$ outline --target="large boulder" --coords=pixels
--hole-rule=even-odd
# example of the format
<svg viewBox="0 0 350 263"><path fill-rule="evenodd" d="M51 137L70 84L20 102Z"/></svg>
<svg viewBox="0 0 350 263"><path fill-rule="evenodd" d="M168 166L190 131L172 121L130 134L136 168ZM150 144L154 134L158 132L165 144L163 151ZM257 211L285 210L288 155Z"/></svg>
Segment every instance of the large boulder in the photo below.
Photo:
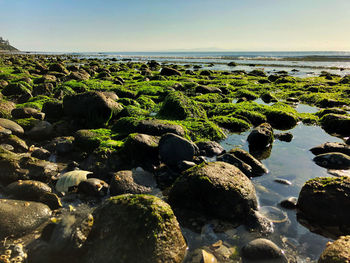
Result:
<svg viewBox="0 0 350 263"><path fill-rule="evenodd" d="M159 152L160 160L166 164L170 166L176 166L179 162L184 160L188 161L192 161L194 157L198 151L198 147L193 143L182 137L171 133L169 133L162 136L159 142Z"/></svg>
<svg viewBox="0 0 350 263"><path fill-rule="evenodd" d="M181 92L174 91L169 93L166 97L164 101L158 114L161 116L171 119L183 120L190 117L197 118L206 118L206 113L200 106L196 104L197 103L186 96Z"/></svg>
<svg viewBox="0 0 350 263"><path fill-rule="evenodd" d="M86 243L88 251L87 255L83 261L87 263L97 262L114 263L143 262L147 263L160 262L168 262L179 263L183 261L186 251L186 243L182 234L178 223L169 205L157 197L148 195L133 195L128 194L115 197L109 199L94 211L94 224Z"/></svg>
<svg viewBox="0 0 350 263"><path fill-rule="evenodd" d="M17 237L23 236L23 235L33 231L42 224L48 220L51 215L51 211L48 206L40 203L24 201L16 200L0 199L0 240L9 236L13 235Z"/></svg>
<svg viewBox="0 0 350 263"><path fill-rule="evenodd" d="M213 217L240 222L244 222L248 214L253 210L257 209L257 199L254 186L248 178L237 168L230 164L222 162L214 162L206 164L204 163L187 170L174 184L169 195L169 202L176 207L198 211Z"/></svg>
<svg viewBox="0 0 350 263"><path fill-rule="evenodd" d="M350 201L349 197L350 193L350 177L319 177L310 180L305 183L300 192L297 205L299 210L298 214L298 218L300 222L310 225L327 227L328 231L332 232L336 237L339 233L350 234Z"/></svg>
<svg viewBox="0 0 350 263"><path fill-rule="evenodd" d="M318 263L346 263L350 262L350 236L343 236L338 239L332 243L327 244L326 248L325 249L322 253L318 261Z"/></svg>
<svg viewBox="0 0 350 263"><path fill-rule="evenodd" d="M63 108L66 115L83 123L89 127L100 127L105 125L112 117L117 115L122 109L121 105L113 100L107 97L101 92L88 92L75 95L68 95L64 97L63 102Z"/></svg>

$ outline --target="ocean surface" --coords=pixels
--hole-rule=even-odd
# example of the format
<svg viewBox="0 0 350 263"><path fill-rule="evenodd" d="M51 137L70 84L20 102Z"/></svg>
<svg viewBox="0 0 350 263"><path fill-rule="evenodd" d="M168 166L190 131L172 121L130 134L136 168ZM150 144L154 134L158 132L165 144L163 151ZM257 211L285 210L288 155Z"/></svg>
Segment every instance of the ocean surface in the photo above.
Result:
<svg viewBox="0 0 350 263"><path fill-rule="evenodd" d="M286 71L290 75L302 77L313 76L317 76L323 71L342 76L350 74L350 51L342 52L338 51L326 52L228 52L223 52L87 52L63 53L83 58L92 58L109 59L113 58L122 61L145 61L154 60L165 63L169 63L199 65L204 69L223 70L244 70L248 71L257 68L262 68L268 73L273 73L279 71ZM236 67L231 67L227 65L230 62L238 63Z"/></svg>

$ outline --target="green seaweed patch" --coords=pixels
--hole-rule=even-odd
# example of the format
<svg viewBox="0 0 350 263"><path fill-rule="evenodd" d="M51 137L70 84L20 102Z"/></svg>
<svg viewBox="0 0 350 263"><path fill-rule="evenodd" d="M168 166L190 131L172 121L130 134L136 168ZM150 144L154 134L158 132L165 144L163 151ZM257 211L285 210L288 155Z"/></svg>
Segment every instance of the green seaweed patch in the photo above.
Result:
<svg viewBox="0 0 350 263"><path fill-rule="evenodd" d="M150 96L142 95L135 100L139 103L139 104L142 109L146 110L150 110L150 111L156 108L157 104L154 102Z"/></svg>
<svg viewBox="0 0 350 263"><path fill-rule="evenodd" d="M124 106L126 106L131 105L136 107L140 107L140 105L136 100L129 98L120 98L118 101L118 103L120 103Z"/></svg>
<svg viewBox="0 0 350 263"><path fill-rule="evenodd" d="M147 116L149 115L149 111L142 109L138 107L131 105L127 105L129 106L124 107L120 113L119 112L118 117L134 117Z"/></svg>
<svg viewBox="0 0 350 263"><path fill-rule="evenodd" d="M62 87L70 87L68 88L75 92L83 92L87 91L88 88L87 85L82 82L81 82L74 80L69 80L71 81L67 81L62 84Z"/></svg>
<svg viewBox="0 0 350 263"><path fill-rule="evenodd" d="M41 111L44 104L47 102L58 101L55 99L51 98L47 96L42 95L38 95L38 96L31 98L26 102L22 104L18 104L17 103L16 108L21 108L28 107L36 109Z"/></svg>
<svg viewBox="0 0 350 263"><path fill-rule="evenodd" d="M218 124L219 126L229 130L231 132L241 132L245 131L249 129L251 125L247 122L244 120L233 117L223 116L215 116L217 117L213 117L211 120Z"/></svg>
<svg viewBox="0 0 350 263"><path fill-rule="evenodd" d="M194 101L189 98L180 92L172 91L166 97L157 115L161 118L176 120L183 120L189 118L206 118L206 113L203 108Z"/></svg>
<svg viewBox="0 0 350 263"><path fill-rule="evenodd" d="M318 125L319 121L319 117L314 114L308 113L299 113L298 115L301 120L303 124L308 125Z"/></svg>
<svg viewBox="0 0 350 263"><path fill-rule="evenodd" d="M218 141L223 139L227 137L226 136L222 130L213 122L206 119L188 119L190 120L183 121L179 121L178 123L188 130L190 138L194 141L203 140L205 139L210 140Z"/></svg>
<svg viewBox="0 0 350 263"><path fill-rule="evenodd" d="M231 114L227 116L230 117L234 117L242 119L246 118L247 120L255 126L256 126L267 121L267 119L265 115L261 113L249 110L241 109L237 109Z"/></svg>
<svg viewBox="0 0 350 263"><path fill-rule="evenodd" d="M15 122L21 126L25 131L27 131L33 128L38 122L38 120L32 117L28 118L16 119Z"/></svg>
<svg viewBox="0 0 350 263"><path fill-rule="evenodd" d="M192 99L196 100L197 101L203 102L216 103L220 102L224 99L223 98L220 94L214 93L207 93L209 94L205 94L193 97Z"/></svg>

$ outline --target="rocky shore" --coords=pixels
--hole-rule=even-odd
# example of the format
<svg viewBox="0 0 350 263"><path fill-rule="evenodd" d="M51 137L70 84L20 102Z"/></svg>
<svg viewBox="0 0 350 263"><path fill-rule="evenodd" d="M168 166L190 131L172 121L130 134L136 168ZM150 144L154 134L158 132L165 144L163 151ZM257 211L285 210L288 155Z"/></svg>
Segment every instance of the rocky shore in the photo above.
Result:
<svg viewBox="0 0 350 263"><path fill-rule="evenodd" d="M267 158L276 139L286 142L293 140L293 134L285 132L300 123L320 126L327 132L343 139L344 143L326 142L311 149L315 164L327 169L342 171L350 169L350 76L342 77L324 72L318 77L295 78L282 71L268 76L263 70L241 71L225 71L202 70L200 66L161 64L153 60L143 63L105 59L98 60L61 55L0 54L0 262L206 262L298 262L298 256L290 247L286 247L275 230L278 224L286 223L285 213L278 208L261 210L252 177L268 176L269 168L260 161ZM350 178L345 176L319 177L311 176L300 191L299 198L292 197L280 203L282 208L297 214L299 222L311 230L336 241L326 247L318 262L348 262L350 258L348 251L350 230ZM246 132L250 152L236 147L226 152L220 143L228 134ZM299 113L295 106L301 103L316 106L321 109L315 113ZM240 236L238 230L243 227L253 234L248 237ZM200 234L202 240L190 239L189 230ZM289 180L277 179L277 183L289 185ZM214 238L218 233L225 234L226 239Z"/></svg>

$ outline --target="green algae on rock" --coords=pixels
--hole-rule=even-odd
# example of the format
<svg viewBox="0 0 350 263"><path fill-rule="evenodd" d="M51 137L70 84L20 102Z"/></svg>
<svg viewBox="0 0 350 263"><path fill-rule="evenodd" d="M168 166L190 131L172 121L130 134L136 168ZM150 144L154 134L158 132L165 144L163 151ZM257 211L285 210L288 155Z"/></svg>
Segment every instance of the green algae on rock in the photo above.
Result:
<svg viewBox="0 0 350 263"><path fill-rule="evenodd" d="M146 262L170 262L179 263L183 261L187 247L176 218L169 205L157 197L148 195L133 195L127 194L114 197L109 199L94 211L94 224L85 246L88 250L87 256L84 258L84 262L95 262L102 261L107 263L112 262Z"/></svg>

